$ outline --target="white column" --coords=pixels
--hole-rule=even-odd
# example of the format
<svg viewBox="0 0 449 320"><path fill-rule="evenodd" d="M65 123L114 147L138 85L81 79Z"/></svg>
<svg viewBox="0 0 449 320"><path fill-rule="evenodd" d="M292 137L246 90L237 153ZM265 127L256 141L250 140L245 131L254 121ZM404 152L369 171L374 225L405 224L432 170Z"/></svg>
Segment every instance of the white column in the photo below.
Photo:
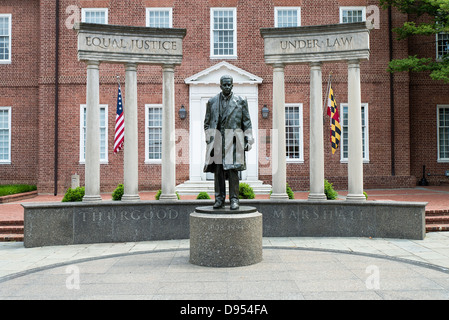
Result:
<svg viewBox="0 0 449 320"><path fill-rule="evenodd" d="M362 137L361 101L360 65L359 60L350 60L348 63L348 191L347 200L352 201L365 201L366 199L363 193L363 160Z"/></svg>
<svg viewBox="0 0 449 320"><path fill-rule="evenodd" d="M322 77L321 63L311 63L310 82L310 192L307 200L327 200L324 191L324 158L323 123L322 86Z"/></svg>
<svg viewBox="0 0 449 320"><path fill-rule="evenodd" d="M125 128L124 157L124 193L122 197L122 201L135 201L140 199L138 192L138 138L137 93L137 65L134 63L127 63L125 66L125 90L124 113Z"/></svg>
<svg viewBox="0 0 449 320"><path fill-rule="evenodd" d="M174 77L174 65L163 65L163 104L162 127L162 182L160 200L177 200L176 189L175 191L176 183L176 163L175 128L175 103L174 94L175 90Z"/></svg>
<svg viewBox="0 0 449 320"><path fill-rule="evenodd" d="M282 64L275 64L273 67L273 125L271 150L272 158L272 193L269 199L280 200L287 200L288 196L286 192L286 164L285 121L285 85L284 70L285 66Z"/></svg>
<svg viewBox="0 0 449 320"><path fill-rule="evenodd" d="M85 194L83 198L83 202L88 202L101 201L100 190L100 121L99 98L99 61L87 61L87 70L86 113L86 136L85 159Z"/></svg>

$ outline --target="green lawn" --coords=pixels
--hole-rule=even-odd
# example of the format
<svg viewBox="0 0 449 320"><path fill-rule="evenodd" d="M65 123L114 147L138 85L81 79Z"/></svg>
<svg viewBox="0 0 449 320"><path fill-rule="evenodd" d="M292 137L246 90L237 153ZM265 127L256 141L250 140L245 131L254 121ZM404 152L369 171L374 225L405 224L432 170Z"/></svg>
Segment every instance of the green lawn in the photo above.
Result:
<svg viewBox="0 0 449 320"><path fill-rule="evenodd" d="M37 190L37 187L34 185L30 185L18 184L16 185L0 185L0 196L5 196L15 194Z"/></svg>

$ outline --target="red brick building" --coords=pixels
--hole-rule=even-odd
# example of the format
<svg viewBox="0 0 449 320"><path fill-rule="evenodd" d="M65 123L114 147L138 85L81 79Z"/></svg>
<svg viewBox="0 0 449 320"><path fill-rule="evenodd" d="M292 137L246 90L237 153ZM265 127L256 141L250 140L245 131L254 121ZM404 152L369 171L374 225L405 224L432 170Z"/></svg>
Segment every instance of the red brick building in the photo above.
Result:
<svg viewBox="0 0 449 320"><path fill-rule="evenodd" d="M364 142L364 188L413 187L421 180L425 164L428 181L433 184L449 181L445 174L449 167L449 86L430 79L427 74L391 74L385 71L390 60L420 53L434 58L448 52L448 35L433 37L418 37L397 42L390 30L408 20L406 15L381 9L375 0L263 0L257 1L235 0L61 0L57 1L29 0L0 0L0 62L2 94L0 98L0 183L24 183L37 184L39 193L63 193L71 184L71 175L77 173L84 182L84 105L86 101L86 64L77 60L77 34L71 27L78 21L125 25L185 28L187 32L183 45L183 63L175 69L175 86L177 157L176 179L178 184L191 180L204 180L208 178L202 171L203 148L199 146L205 101L219 92L218 75L229 72L235 79L235 92L248 97L253 125L257 130L257 145L250 157L253 168L242 177L271 184L270 129L272 125L272 68L264 63L264 51L260 28L283 26L300 26L341 23L371 19L376 26L371 32L371 60L361 63L362 106ZM286 66L287 182L296 190L309 190L309 66ZM162 72L160 67L138 66L139 190L156 190L160 188L160 110L162 102ZM107 64L100 68L100 90L102 146L101 191L110 192L123 180L123 153L113 154L113 148L118 74L124 83L124 66ZM328 118L323 111L325 139L325 177L338 188L347 188L347 146L344 121L347 104L347 64L323 64L323 93L327 87L327 79L332 73L332 84L342 118L343 140L339 151L332 155L328 136ZM188 113L184 120L177 114L182 105ZM261 112L265 105L270 111L266 119Z"/></svg>

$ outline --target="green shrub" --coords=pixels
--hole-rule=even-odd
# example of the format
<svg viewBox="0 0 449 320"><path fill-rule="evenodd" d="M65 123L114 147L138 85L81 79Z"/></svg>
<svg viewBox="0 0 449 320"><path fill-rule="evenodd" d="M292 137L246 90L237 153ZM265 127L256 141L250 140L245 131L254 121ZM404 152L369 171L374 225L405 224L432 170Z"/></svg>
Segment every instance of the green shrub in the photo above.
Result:
<svg viewBox="0 0 449 320"><path fill-rule="evenodd" d="M34 185L16 184L18 185L0 185L0 196L5 196L10 195L27 192L34 191L38 188Z"/></svg>
<svg viewBox="0 0 449 320"><path fill-rule="evenodd" d="M65 194L62 200L62 202L75 202L82 201L83 198L85 194L85 187L78 187L74 189L70 188L69 188Z"/></svg>
<svg viewBox="0 0 449 320"><path fill-rule="evenodd" d="M200 192L197 197L196 199L199 200L204 200L211 199L207 192Z"/></svg>
<svg viewBox="0 0 449 320"><path fill-rule="evenodd" d="M367 201L368 197L368 196L366 192L364 190L363 194L365 195Z"/></svg>
<svg viewBox="0 0 449 320"><path fill-rule="evenodd" d="M158 200L159 200L160 196L162 192L161 189L159 189L155 196L155 199ZM180 197L177 191L176 194L179 201Z"/></svg>
<svg viewBox="0 0 449 320"><path fill-rule="evenodd" d="M286 192L289 198L290 199L294 199L294 193L291 188L288 184L287 182L286 187Z"/></svg>
<svg viewBox="0 0 449 320"><path fill-rule="evenodd" d="M255 194L252 188L246 183L240 183L239 186L239 199L253 199L255 198Z"/></svg>
<svg viewBox="0 0 449 320"><path fill-rule="evenodd" d="M123 184L119 184L115 190L113 191L112 196L112 200L116 201L120 201L124 193L124 186Z"/></svg>
<svg viewBox="0 0 449 320"><path fill-rule="evenodd" d="M325 194L328 200L335 200L338 198L338 194L333 188L333 184L331 183L327 180L324 181Z"/></svg>

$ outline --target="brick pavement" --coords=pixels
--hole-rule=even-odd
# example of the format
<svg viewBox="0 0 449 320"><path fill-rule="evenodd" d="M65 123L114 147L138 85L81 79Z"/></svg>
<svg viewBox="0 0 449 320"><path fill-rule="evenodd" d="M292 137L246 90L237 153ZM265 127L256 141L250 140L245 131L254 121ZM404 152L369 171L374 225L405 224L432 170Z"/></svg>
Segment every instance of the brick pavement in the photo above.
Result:
<svg viewBox="0 0 449 320"><path fill-rule="evenodd" d="M410 201L421 202L427 202L426 211L449 210L449 186L429 186L427 187L419 187L407 189L378 189L366 190L369 201L374 200ZM52 195L39 195L33 198L4 204L0 204L0 221L19 220L23 220L23 209L20 203L27 202L58 202L62 200L63 195L54 196ZM156 192L141 192L140 196L142 200L153 200ZM309 193L305 192L295 192L295 199L307 199ZM181 200L193 200L197 196L187 195L181 195ZM338 191L340 198L344 199L347 193L346 191ZM102 194L103 200L111 200L111 194ZM268 199L269 195L256 195L256 199Z"/></svg>

